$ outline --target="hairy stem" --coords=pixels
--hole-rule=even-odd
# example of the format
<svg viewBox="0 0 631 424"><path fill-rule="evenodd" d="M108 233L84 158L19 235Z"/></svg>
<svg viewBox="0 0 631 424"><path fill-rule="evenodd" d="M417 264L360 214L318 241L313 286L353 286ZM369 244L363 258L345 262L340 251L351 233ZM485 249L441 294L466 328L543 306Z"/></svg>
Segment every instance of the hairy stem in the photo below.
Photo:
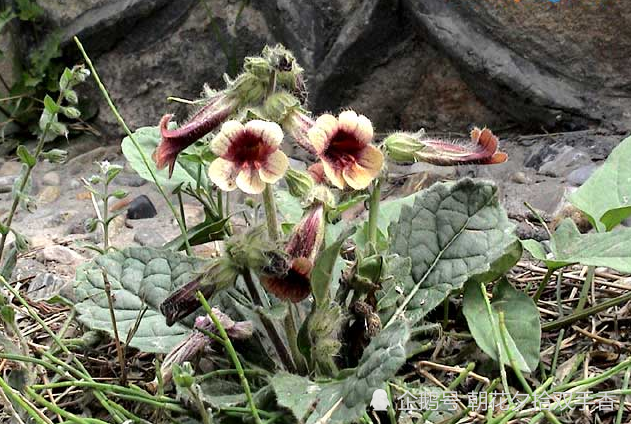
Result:
<svg viewBox="0 0 631 424"><path fill-rule="evenodd" d="M263 203L265 210L267 227L269 236L271 240L276 241L280 240L280 231L278 222L277 211L272 185L266 183L265 189L263 193Z"/></svg>
<svg viewBox="0 0 631 424"><path fill-rule="evenodd" d="M378 223L379 211L381 192L381 181L378 177L375 182L370 198L369 205L369 211L368 230L369 242L376 251L378 229Z"/></svg>

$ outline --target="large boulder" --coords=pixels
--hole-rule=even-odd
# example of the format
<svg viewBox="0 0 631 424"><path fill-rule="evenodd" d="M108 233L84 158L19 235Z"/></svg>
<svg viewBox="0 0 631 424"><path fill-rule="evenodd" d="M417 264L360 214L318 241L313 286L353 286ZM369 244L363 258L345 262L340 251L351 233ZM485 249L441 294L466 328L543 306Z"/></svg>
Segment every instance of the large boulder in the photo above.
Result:
<svg viewBox="0 0 631 424"><path fill-rule="evenodd" d="M569 130L600 126L622 131L631 128L630 102L631 92L627 77L631 62L631 12L619 2L538 1L534 2L473 2L469 0L331 0L246 2L234 0L63 0L53 2L36 0L44 9L49 30L60 29L67 63L80 60L71 37L78 34L93 59L116 105L132 127L156 124L163 112L175 112L179 120L189 113L183 106L166 101L167 96L196 97L205 83L219 87L224 73L234 74L245 56L258 53L265 44L283 43L293 51L307 72L311 109L335 111L348 105L371 117L381 131L395 128L463 131L471 124ZM115 122L93 86L86 93L100 101L100 122L115 131ZM22 26L18 39L31 41L28 26Z"/></svg>

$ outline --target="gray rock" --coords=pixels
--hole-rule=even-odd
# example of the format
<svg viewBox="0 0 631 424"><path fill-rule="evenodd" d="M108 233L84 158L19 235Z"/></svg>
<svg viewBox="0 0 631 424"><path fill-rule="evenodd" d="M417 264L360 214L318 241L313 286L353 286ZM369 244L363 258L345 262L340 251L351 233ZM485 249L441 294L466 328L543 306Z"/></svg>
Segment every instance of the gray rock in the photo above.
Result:
<svg viewBox="0 0 631 424"><path fill-rule="evenodd" d="M540 174L556 177L561 177L567 175L574 169L591 161L590 157L585 153L575 148L568 146L563 146L555 158L543 164L539 169Z"/></svg>
<svg viewBox="0 0 631 424"><path fill-rule="evenodd" d="M61 182L61 180L60 176L57 172L53 171L50 171L43 175L42 180L41 180L43 185L50 186L59 186Z"/></svg>
<svg viewBox="0 0 631 424"><path fill-rule="evenodd" d="M145 195L140 195L132 200L129 205L127 211L127 218L132 220L139 219L153 218L157 215L157 211L155 207L149 198Z"/></svg>
<svg viewBox="0 0 631 424"><path fill-rule="evenodd" d="M13 175L11 176L4 176L0 177L0 193L7 193L11 192L15 181L18 177L17 175Z"/></svg>
<svg viewBox="0 0 631 424"><path fill-rule="evenodd" d="M53 216L48 219L45 223L45 227L50 228L59 226L64 224L71 220L78 212L73 210L69 210L67 211L62 211L54 213Z"/></svg>
<svg viewBox="0 0 631 424"><path fill-rule="evenodd" d="M567 175L567 182L572 185L578 187L582 185L594 172L595 170L599 168L599 165L594 164L590 164L578 168L574 170Z"/></svg>
<svg viewBox="0 0 631 424"><path fill-rule="evenodd" d="M34 301L47 300L67 292L71 291L72 283L68 280L62 278L54 274L48 273L40 273L33 279L29 285L27 292L29 298Z"/></svg>
<svg viewBox="0 0 631 424"><path fill-rule="evenodd" d="M50 261L59 263L59 264L76 266L85 261L85 258L70 248L60 245L55 245L46 247L37 253L37 260L43 263L49 262Z"/></svg>
<svg viewBox="0 0 631 424"><path fill-rule="evenodd" d="M134 241L143 246L155 247L159 247L165 244L166 240L162 236L151 229L139 229L134 235Z"/></svg>
<svg viewBox="0 0 631 424"><path fill-rule="evenodd" d="M133 187L140 187L146 184L148 181L138 175L131 174L127 175L120 175L115 178L115 183L122 186Z"/></svg>
<svg viewBox="0 0 631 424"><path fill-rule="evenodd" d="M22 168L22 164L20 162L14 161L5 161L0 168L0 177L13 176L19 175L20 172Z"/></svg>
<svg viewBox="0 0 631 424"><path fill-rule="evenodd" d="M511 176L511 181L518 184L527 184L529 181L525 173L521 171L520 171L512 173Z"/></svg>
<svg viewBox="0 0 631 424"><path fill-rule="evenodd" d="M51 203L57 200L61 194L61 190L59 186L47 186L42 189L37 198L38 203Z"/></svg>

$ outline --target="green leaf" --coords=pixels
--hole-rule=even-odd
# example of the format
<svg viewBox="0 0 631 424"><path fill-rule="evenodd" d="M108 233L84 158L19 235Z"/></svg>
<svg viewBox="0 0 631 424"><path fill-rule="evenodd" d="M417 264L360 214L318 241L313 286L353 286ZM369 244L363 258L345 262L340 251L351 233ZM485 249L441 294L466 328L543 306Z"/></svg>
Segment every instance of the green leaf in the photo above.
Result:
<svg viewBox="0 0 631 424"><path fill-rule="evenodd" d="M505 317L507 345L511 354L520 370L530 372L535 370L539 362L541 335L540 316L536 305L528 295L521 291L517 290L504 278L495 286L491 306L491 315L489 315L485 297L482 291L485 287L479 283L469 282L465 285L463 304L463 312L467 320L471 333L479 347L497 362L500 357L505 364L510 365L507 354L504 349L502 339L496 340L496 335L500 335L499 320L499 312L503 310ZM498 345L500 349L499 356L497 350Z"/></svg>
<svg viewBox="0 0 631 424"><path fill-rule="evenodd" d="M610 232L581 234L573 221L569 218L562 221L550 241L550 253L547 253L543 245L535 240L528 240L522 241L523 246L537 259L544 261L547 267L552 270L571 264L578 263L583 265L608 267L624 273L631 273L631 228L620 228Z"/></svg>
<svg viewBox="0 0 631 424"><path fill-rule="evenodd" d="M190 245L192 246L206 243L210 241L221 240L226 236L224 231L226 223L229 221L229 218L225 218L218 221L206 220L203 222L187 229L187 235ZM186 247L182 233L175 238L166 243L163 247L170 250L177 251L185 250L185 245Z"/></svg>
<svg viewBox="0 0 631 424"><path fill-rule="evenodd" d="M334 424L338 423L343 424L354 422L364 413L371 400L373 393L376 389L383 389L388 380L393 377L406 360L405 346L410 337L409 326L403 321L396 321L389 327L381 331L371 342L364 352L357 368L346 378L324 385L318 396L318 403L314 412L308 419L307 424L313 424L330 413L330 417L327 423Z"/></svg>
<svg viewBox="0 0 631 424"><path fill-rule="evenodd" d="M36 1L32 0L16 0L16 5L19 11L19 19L25 21L32 21L44 14L44 10L38 5Z"/></svg>
<svg viewBox="0 0 631 424"><path fill-rule="evenodd" d="M293 197L287 190L275 190L275 199L280 213L284 221L290 223L298 223L301 219L304 212L299 199Z"/></svg>
<svg viewBox="0 0 631 424"><path fill-rule="evenodd" d="M603 165L593 173L591 177L577 190L569 196L569 201L580 210L587 214L592 225L599 231L608 231L617 225L631 214L631 137L627 137L611 153Z"/></svg>
<svg viewBox="0 0 631 424"><path fill-rule="evenodd" d="M413 207L404 206L400 214L399 222L392 225L390 251L404 257L410 257L412 264L411 277L402 283L404 298L398 306L395 315L404 314L413 322L419 320L446 298L452 290L460 289L467 280L476 277L480 280L486 274L490 277L493 264L505 255L517 240L513 233L514 227L509 221L504 210L500 207L497 196L497 189L493 183L464 179L454 184L438 183L416 195Z"/></svg>
<svg viewBox="0 0 631 424"><path fill-rule="evenodd" d="M270 381L272 387L276 395L277 403L281 406L290 410L298 422L303 422L307 414L317 401L319 393L322 390L320 385L309 380L308 378L283 372L275 374Z"/></svg>
<svg viewBox="0 0 631 424"><path fill-rule="evenodd" d="M19 145L16 152L22 163L26 164L27 166L31 168L35 166L36 164L36 159L28 150L24 145Z"/></svg>
<svg viewBox="0 0 631 424"><path fill-rule="evenodd" d="M191 161L178 157L174 169L173 175L169 179L168 169L158 170L152 158L154 152L161 140L160 131L158 127L142 127L135 131L133 134L135 140L139 145L148 161L149 166L156 176L159 184L168 190L172 190L182 184L189 184L193 187L197 187L197 178L200 177L200 184L205 187L207 180L204 168L199 172L200 165ZM129 137L125 137L122 142L122 151L129 163L139 176L153 183L154 181L141 156L134 144Z"/></svg>
<svg viewBox="0 0 631 424"><path fill-rule="evenodd" d="M60 108L60 106L48 95L47 94L44 98L44 104L45 110L49 112L52 116L53 115L59 112Z"/></svg>
<svg viewBox="0 0 631 424"><path fill-rule="evenodd" d="M384 251L388 250L388 240L389 228L392 223L398 221L402 208L406 205L411 206L413 205L416 194L413 194L405 197L381 202L379 209L379 215L377 220L378 236L377 246L379 251ZM358 246L362 247L366 245L368 241L368 222L366 221L356 235L355 240Z"/></svg>
<svg viewBox="0 0 631 424"><path fill-rule="evenodd" d="M126 340L129 331L133 328L142 308L148 307L130 344L141 351L156 353L167 353L185 337L190 333L191 329L180 322L168 328L164 317L159 310L159 305L167 296L177 288L193 279L195 270L201 269L203 262L199 259L167 251L148 248L131 247L120 251L114 251L102 256L98 256L91 262L78 268L75 287L77 302L75 306L79 316L79 321L91 329L105 331L113 336L108 300L104 290L103 270L107 272L107 276L110 283L119 335L122 340Z"/></svg>
<svg viewBox="0 0 631 424"><path fill-rule="evenodd" d="M318 256L311 274L311 281L312 291L315 299L316 305L320 306L327 305L329 301L331 293L331 281L333 276L333 272L341 247L345 240L355 232L355 228L353 227L343 232L334 243L329 246Z"/></svg>

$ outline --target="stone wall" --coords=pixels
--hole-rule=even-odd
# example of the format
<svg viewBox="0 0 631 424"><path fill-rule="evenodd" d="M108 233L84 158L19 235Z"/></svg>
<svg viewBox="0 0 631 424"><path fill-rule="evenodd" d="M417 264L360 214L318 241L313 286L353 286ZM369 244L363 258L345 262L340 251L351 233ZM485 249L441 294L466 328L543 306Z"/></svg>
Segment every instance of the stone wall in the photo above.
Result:
<svg viewBox="0 0 631 424"><path fill-rule="evenodd" d="M311 107L314 111L335 110L348 105L370 116L382 132L395 128L461 131L471 124L524 129L562 131L601 127L620 132L630 129L631 10L618 0L600 1L562 0L556 4L545 0L500 1L442 0L252 0L242 9L242 0L206 0L206 6L198 0L37 0L46 11L47 28L63 30L64 55L69 64L80 60L71 36L78 34L92 57L116 104L131 126L154 125L167 110L182 118L187 113L182 107L166 101L167 95L195 98L205 82L220 87L223 73L245 56L258 53L265 44L281 42L292 49L307 72ZM26 55L34 41L27 26L12 26L18 51ZM87 92L100 103L99 121L114 130L113 118L92 86Z"/></svg>

